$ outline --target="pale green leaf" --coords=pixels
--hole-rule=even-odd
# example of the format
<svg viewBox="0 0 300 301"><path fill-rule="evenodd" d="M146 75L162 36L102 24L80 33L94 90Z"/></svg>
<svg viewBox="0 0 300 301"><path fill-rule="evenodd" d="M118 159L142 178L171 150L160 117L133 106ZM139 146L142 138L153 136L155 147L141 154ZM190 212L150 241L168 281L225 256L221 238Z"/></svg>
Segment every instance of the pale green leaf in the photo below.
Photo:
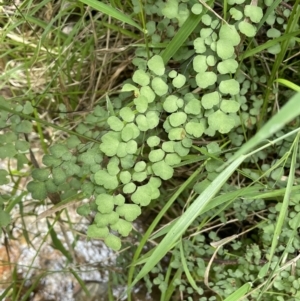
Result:
<svg viewBox="0 0 300 301"><path fill-rule="evenodd" d="M173 113L168 117L169 119L169 121L172 127L177 127L181 125L186 122L187 118L187 117L186 113L182 112L175 112L177 113Z"/></svg>
<svg viewBox="0 0 300 301"><path fill-rule="evenodd" d="M229 10L229 12L234 20L238 21L242 19L243 17L243 13L239 10L233 7Z"/></svg>
<svg viewBox="0 0 300 301"><path fill-rule="evenodd" d="M102 152L106 154L108 156L112 156L116 155L118 147L120 143L120 134L117 132L113 132L111 131L103 135L101 139L103 143L100 144L100 148Z"/></svg>
<svg viewBox="0 0 300 301"><path fill-rule="evenodd" d="M34 180L40 181L44 181L48 180L50 174L50 170L49 169L41 168L37 168L33 170L31 175Z"/></svg>
<svg viewBox="0 0 300 301"><path fill-rule="evenodd" d="M211 71L207 71L209 72L199 73L196 76L196 82L199 87L203 89L204 89L216 83L217 79L217 75L213 72Z"/></svg>
<svg viewBox="0 0 300 301"><path fill-rule="evenodd" d="M141 86L145 86L149 85L150 81L150 77L148 73L147 73L143 70L139 69L134 72L132 79L133 81Z"/></svg>
<svg viewBox="0 0 300 301"><path fill-rule="evenodd" d="M166 2L164 7L162 9L162 14L166 17L170 19L176 18L178 14L178 1L176 0L170 0Z"/></svg>
<svg viewBox="0 0 300 301"><path fill-rule="evenodd" d="M175 88L179 89L183 87L186 82L186 77L184 75L180 74L178 74L176 78L173 79L172 83Z"/></svg>
<svg viewBox="0 0 300 301"><path fill-rule="evenodd" d="M220 108L225 113L234 113L238 112L239 108L240 108L240 104L234 100L224 100L226 99L222 100Z"/></svg>
<svg viewBox="0 0 300 301"><path fill-rule="evenodd" d="M69 152L68 148L65 145L61 144L55 144L49 148L50 153L54 156L53 157L57 158L61 158L65 153Z"/></svg>
<svg viewBox="0 0 300 301"><path fill-rule="evenodd" d="M249 23L244 21L243 21L241 22L240 22L238 26L240 31L248 37L254 37L256 33L257 30L256 27Z"/></svg>
<svg viewBox="0 0 300 301"><path fill-rule="evenodd" d="M93 224L91 225L89 225L87 231L87 236L91 238L104 238L108 236L109 235L109 231L107 227L97 227L97 225Z"/></svg>
<svg viewBox="0 0 300 301"><path fill-rule="evenodd" d="M57 185L63 184L66 181L67 177L67 176L63 169L60 167L55 167L57 168L53 168L52 173L54 183Z"/></svg>
<svg viewBox="0 0 300 301"><path fill-rule="evenodd" d="M226 74L228 73L233 74L235 73L237 69L239 64L238 63L235 59L228 59L223 61L218 64L217 68L220 74Z"/></svg>
<svg viewBox="0 0 300 301"><path fill-rule="evenodd" d="M113 176L117 175L120 171L119 165L120 163L119 159L116 157L112 157L109 161L108 165L107 166L107 170L110 175Z"/></svg>
<svg viewBox="0 0 300 301"><path fill-rule="evenodd" d="M157 136L151 136L147 139L147 143L149 147L153 147L158 146L160 142L160 138Z"/></svg>
<svg viewBox="0 0 300 301"><path fill-rule="evenodd" d="M161 78L157 77L156 77L152 80L151 85L151 86L154 91L158 96L162 96L166 94L168 91L168 86Z"/></svg>
<svg viewBox="0 0 300 301"><path fill-rule="evenodd" d="M189 114L196 115L200 114L201 110L201 104L199 100L197 99L192 99L185 105L184 110L186 114Z"/></svg>
<svg viewBox="0 0 300 301"><path fill-rule="evenodd" d="M226 40L233 46L238 46L241 40L240 36L236 29L234 25L228 25L227 23L223 23L220 29L219 36L221 40ZM225 46L228 44L224 44ZM220 50L221 52L221 49Z"/></svg>
<svg viewBox="0 0 300 301"><path fill-rule="evenodd" d="M158 149L156 150L152 150L149 154L149 160L152 162L156 162L160 161L164 158L165 154L165 153L162 149Z"/></svg>
<svg viewBox="0 0 300 301"><path fill-rule="evenodd" d="M206 71L208 67L207 62L207 57L204 55L198 55L194 57L193 62L193 68L196 72L201 73L205 72Z"/></svg>
<svg viewBox="0 0 300 301"><path fill-rule="evenodd" d="M129 122L133 122L135 117L135 115L131 108L127 107L123 107L119 112L119 114L124 121Z"/></svg>
<svg viewBox="0 0 300 301"><path fill-rule="evenodd" d="M122 183L124 184L128 184L131 180L131 173L128 171L122 171L120 174L119 178Z"/></svg>
<svg viewBox="0 0 300 301"><path fill-rule="evenodd" d="M143 113L147 111L148 105L148 98L147 100L146 96L140 96L136 98L135 97L134 102L136 106L136 108L139 113Z"/></svg>
<svg viewBox="0 0 300 301"><path fill-rule="evenodd" d="M16 150L23 152L24 152L28 151L30 147L30 143L26 141L22 140L18 140L15 142L15 146Z"/></svg>
<svg viewBox="0 0 300 301"><path fill-rule="evenodd" d="M174 152L174 142L172 141L165 141L164 143L163 141L162 148L165 152L172 153Z"/></svg>
<svg viewBox="0 0 300 301"><path fill-rule="evenodd" d="M140 91L140 95L146 97L148 101L148 103L152 103L155 99L156 96L153 90L148 86L143 86L145 87L141 87Z"/></svg>
<svg viewBox="0 0 300 301"><path fill-rule="evenodd" d="M146 162L142 161L140 161L136 163L134 167L134 171L137 172L141 172L145 170L147 165Z"/></svg>
<svg viewBox="0 0 300 301"><path fill-rule="evenodd" d="M220 58L224 60L232 57L234 53L234 46L233 46L231 41L226 39L221 39L217 41L216 46L217 53Z"/></svg>
<svg viewBox="0 0 300 301"><path fill-rule="evenodd" d="M245 16L250 18L250 20L254 23L259 23L260 21L263 17L263 12L261 7L260 6L252 5L245 5L244 12Z"/></svg>
<svg viewBox="0 0 300 301"><path fill-rule="evenodd" d="M230 80L225 80L221 81L220 86L219 84L219 89L221 93L225 94L229 94L233 96L238 94L240 90L240 87L239 82L234 79L228 79Z"/></svg>
<svg viewBox="0 0 300 301"><path fill-rule="evenodd" d="M138 146L136 141L135 140L131 140L127 142L126 145L126 150L127 154L135 154L137 152L137 148Z"/></svg>
<svg viewBox="0 0 300 301"><path fill-rule="evenodd" d="M117 177L115 176L111 176L107 171L103 170L100 170L95 173L94 178L96 184L102 186L106 189L115 189L117 188L119 183Z"/></svg>
<svg viewBox="0 0 300 301"><path fill-rule="evenodd" d="M105 227L109 225L112 225L118 222L119 218L119 215L114 211L109 212L111 213L107 213L103 214L99 212L96 215L94 221L98 227Z"/></svg>
<svg viewBox="0 0 300 301"><path fill-rule="evenodd" d="M213 106L218 105L220 105L219 104L221 100L221 96L217 91L209 93L205 94L204 94L201 100L201 104L203 107L204 108L208 110L209 109L213 108Z"/></svg>
<svg viewBox="0 0 300 301"><path fill-rule="evenodd" d="M154 174L164 180L168 180L168 179L172 178L174 171L172 167L167 164L164 160L157 162L152 165L152 169Z"/></svg>
<svg viewBox="0 0 300 301"><path fill-rule="evenodd" d="M135 86L131 84L127 83L125 83L122 88L121 91L121 92L125 92L134 91L134 94L137 94L138 92L138 88Z"/></svg>
<svg viewBox="0 0 300 301"><path fill-rule="evenodd" d="M205 128L203 124L201 123L192 122L188 122L185 126L185 129L188 134L194 136L195 138L199 138L203 135Z"/></svg>
<svg viewBox="0 0 300 301"><path fill-rule="evenodd" d="M135 220L141 213L141 207L136 204L125 204L121 206L117 206L116 211L119 215L129 222L131 222ZM148 197L146 196L140 196L143 197Z"/></svg>
<svg viewBox="0 0 300 301"><path fill-rule="evenodd" d="M109 234L105 237L104 242L108 247L115 251L117 251L121 249L121 242L120 238L110 233L111 234Z"/></svg>
<svg viewBox="0 0 300 301"><path fill-rule="evenodd" d="M270 38L277 38L281 36L281 33L278 29L274 28L270 28L267 32L267 36Z"/></svg>
<svg viewBox="0 0 300 301"><path fill-rule="evenodd" d="M202 10L203 10L203 6L199 3L196 3L192 6L191 11L196 15L201 14Z"/></svg>
<svg viewBox="0 0 300 301"><path fill-rule="evenodd" d="M182 140L184 138L185 134L185 130L182 128L173 128L175 129L171 129L168 135L168 138L171 140Z"/></svg>
<svg viewBox="0 0 300 301"><path fill-rule="evenodd" d="M175 95L171 95L167 96L163 104L163 107L166 112L171 113L176 112L178 108L177 103L178 96L177 98Z"/></svg>
<svg viewBox="0 0 300 301"><path fill-rule="evenodd" d="M211 128L218 131L222 134L228 133L233 129L235 125L235 121L234 118L226 114L219 110L208 116L208 123L210 127Z"/></svg>
<svg viewBox="0 0 300 301"><path fill-rule="evenodd" d="M131 182L132 183L129 183L125 185L124 184L123 191L126 195L127 194L131 194L136 190L136 186L135 184Z"/></svg>
<svg viewBox="0 0 300 301"><path fill-rule="evenodd" d="M194 43L195 52L198 53L204 53L206 50L205 40L201 37L197 38L196 38L193 43Z"/></svg>
<svg viewBox="0 0 300 301"><path fill-rule="evenodd" d="M114 197L111 195L105 194L101 194L97 196L95 202L96 202L98 211L103 214L111 213L113 211L114 207Z"/></svg>
<svg viewBox="0 0 300 301"><path fill-rule="evenodd" d="M148 62L148 64L147 64L150 70L155 74L159 76L162 76L164 74L165 70L164 62L163 61L162 57L158 55L154 55Z"/></svg>
<svg viewBox="0 0 300 301"><path fill-rule="evenodd" d="M148 111L146 114L146 118L149 129L153 129L157 127L159 123L159 116L157 111Z"/></svg>
<svg viewBox="0 0 300 301"><path fill-rule="evenodd" d="M111 226L110 228L115 231L116 231L121 235L124 237L127 237L132 230L132 223L127 221L123 219L118 219L118 221L112 225Z"/></svg>
<svg viewBox="0 0 300 301"><path fill-rule="evenodd" d="M181 157L174 153L175 154L170 153L172 154L167 154L165 158L165 161L167 165L171 166L179 164L181 161Z"/></svg>
<svg viewBox="0 0 300 301"><path fill-rule="evenodd" d="M113 131L121 131L123 129L124 125L124 124L118 117L114 116L110 116L107 120L107 122L110 127Z"/></svg>
<svg viewBox="0 0 300 301"><path fill-rule="evenodd" d="M144 182L142 181L146 180L147 176L148 176L146 171L141 171L143 172L134 172L132 175L132 180L136 182Z"/></svg>

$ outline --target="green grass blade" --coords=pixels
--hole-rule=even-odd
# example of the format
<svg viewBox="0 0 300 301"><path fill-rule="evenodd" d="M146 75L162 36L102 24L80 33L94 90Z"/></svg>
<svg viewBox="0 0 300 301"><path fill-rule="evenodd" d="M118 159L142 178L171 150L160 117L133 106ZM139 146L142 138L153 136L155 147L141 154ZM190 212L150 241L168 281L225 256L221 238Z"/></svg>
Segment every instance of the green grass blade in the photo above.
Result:
<svg viewBox="0 0 300 301"><path fill-rule="evenodd" d="M251 49L245 51L243 55L242 54L242 59L249 58L247 57L252 57L258 53L262 52L262 51L267 49L277 44L277 43L285 41L288 38L292 38L297 36L300 34L300 30L298 30L293 32L292 32L271 40L270 40L263 44Z"/></svg>
<svg viewBox="0 0 300 301"><path fill-rule="evenodd" d="M70 271L73 275L80 285L82 289L85 293L87 298L91 298L91 294L86 286L84 282L75 270L71 269L70 270Z"/></svg>
<svg viewBox="0 0 300 301"><path fill-rule="evenodd" d="M281 78L277 79L274 81L277 82L287 87L292 90L297 91L295 92L300 92L300 86L295 84L292 82L288 80ZM300 34L300 31L299 32Z"/></svg>
<svg viewBox="0 0 300 301"><path fill-rule="evenodd" d="M47 223L51 238L52 239L53 247L58 250L67 258L69 262L72 262L72 257L70 253L63 245L60 239L58 238L56 233L53 228L53 225L50 225L50 224L47 219Z"/></svg>
<svg viewBox="0 0 300 301"><path fill-rule="evenodd" d="M187 279L191 286L195 291L199 293L200 291L194 279L189 270L185 256L185 251L184 253L183 244L181 240L180 245L180 250L181 262L185 273L187 277Z"/></svg>
<svg viewBox="0 0 300 301"><path fill-rule="evenodd" d="M225 301L237 301L241 300L242 297L246 295L249 291L251 289L252 285L249 281L248 283L246 283L233 293L224 300Z"/></svg>
<svg viewBox="0 0 300 301"><path fill-rule="evenodd" d="M119 11L108 5L96 0L78 0L81 2L103 13L112 17L125 23L133 26L143 32L144 31L142 27L138 24L132 20L132 18Z"/></svg>
<svg viewBox="0 0 300 301"><path fill-rule="evenodd" d="M158 263L173 246L184 233L190 225L199 215L205 207L217 193L222 187L227 180L241 163L245 158L245 156L241 156L233 162L222 172L219 175L191 205L187 210L178 220L170 230L164 238L156 248L133 282L132 286L137 283L140 279L150 272L153 267Z"/></svg>
<svg viewBox="0 0 300 301"><path fill-rule="evenodd" d="M166 64L184 43L199 23L203 15L207 12L207 8L203 8L203 10L201 14L197 15L191 13L191 14L180 28L174 37L164 50L161 55L165 64ZM212 1L207 5L210 5L214 2Z"/></svg>
<svg viewBox="0 0 300 301"><path fill-rule="evenodd" d="M263 142L272 135L277 132L282 128L296 117L300 115L300 93L297 93L285 104L279 112L275 115L260 129L258 133L254 136L246 143L230 158L226 164L229 164L235 160L240 156L245 154L252 150L255 147Z"/></svg>
<svg viewBox="0 0 300 301"><path fill-rule="evenodd" d="M184 43L199 23L201 19L203 14L197 15L191 14L184 23L162 53L161 56L165 64L169 63L168 62L172 57Z"/></svg>
<svg viewBox="0 0 300 301"><path fill-rule="evenodd" d="M295 173L298 153L299 139L299 137L300 133L299 132L294 141L293 148L293 152L290 170L285 193L281 209L278 218L275 229L270 252L270 257L269 261L271 264L272 257L274 256L276 248L285 219L288 212L289 205L292 189L295 179Z"/></svg>

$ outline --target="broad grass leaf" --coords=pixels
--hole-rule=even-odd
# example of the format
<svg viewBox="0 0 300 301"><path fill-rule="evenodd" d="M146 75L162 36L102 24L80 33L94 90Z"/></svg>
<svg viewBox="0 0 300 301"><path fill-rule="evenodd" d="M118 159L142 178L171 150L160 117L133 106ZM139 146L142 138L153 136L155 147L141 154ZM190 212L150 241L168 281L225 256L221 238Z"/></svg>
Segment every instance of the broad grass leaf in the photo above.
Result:
<svg viewBox="0 0 300 301"><path fill-rule="evenodd" d="M132 18L108 5L99 1L95 0L80 0L80 2L84 3L97 10L105 14L123 22L133 26L143 32L144 31L140 26L140 25L133 21Z"/></svg>

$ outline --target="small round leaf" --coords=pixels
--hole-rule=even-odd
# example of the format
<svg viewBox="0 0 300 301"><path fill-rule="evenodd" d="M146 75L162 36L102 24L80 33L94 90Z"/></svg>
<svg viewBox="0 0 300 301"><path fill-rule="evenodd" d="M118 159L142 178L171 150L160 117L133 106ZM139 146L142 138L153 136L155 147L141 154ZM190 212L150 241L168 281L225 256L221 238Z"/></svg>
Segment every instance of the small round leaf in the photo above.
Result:
<svg viewBox="0 0 300 301"><path fill-rule="evenodd" d="M228 79L230 80L225 80L221 81L220 86L219 84L219 89L221 93L225 94L236 95L239 93L240 89L239 82L234 79Z"/></svg>
<svg viewBox="0 0 300 301"><path fill-rule="evenodd" d="M187 117L186 113L182 112L178 112L171 114L169 117L169 121L172 127L177 127L181 125L186 122L187 118Z"/></svg>
<svg viewBox="0 0 300 301"><path fill-rule="evenodd" d="M162 57L158 55L154 55L148 62L148 66L150 70L154 73L159 76L162 76L164 74L165 70L164 62L163 61Z"/></svg>
<svg viewBox="0 0 300 301"><path fill-rule="evenodd" d="M249 23L244 21L243 21L241 22L240 22L238 26L240 31L248 37L254 37L256 33L257 30L256 27Z"/></svg>
<svg viewBox="0 0 300 301"><path fill-rule="evenodd" d="M136 204L125 204L121 206L119 206L116 208L116 212L126 220L130 222L134 221L141 213L141 207Z"/></svg>
<svg viewBox="0 0 300 301"><path fill-rule="evenodd" d="M149 85L150 81L150 77L149 74L144 71L140 69L134 72L132 79L133 81L141 86L145 86Z"/></svg>
<svg viewBox="0 0 300 301"><path fill-rule="evenodd" d="M164 180L168 180L168 179L172 178L174 171L172 167L167 164L164 160L157 162L152 165L152 169L154 174Z"/></svg>
<svg viewBox="0 0 300 301"><path fill-rule="evenodd" d="M207 71L209 72L199 73L196 76L196 82L199 87L203 89L204 89L214 84L217 80L217 75L213 72Z"/></svg>
<svg viewBox="0 0 300 301"><path fill-rule="evenodd" d="M216 46L217 46L216 50L219 57L224 60L232 57L234 53L234 46L233 46L231 41L230 40L220 39L219 41L218 39Z"/></svg>
<svg viewBox="0 0 300 301"><path fill-rule="evenodd" d="M93 224L91 225L89 225L87 231L87 236L91 238L97 238L99 239L107 237L109 233L109 231L107 227L97 227L97 225Z"/></svg>
<svg viewBox="0 0 300 301"><path fill-rule="evenodd" d="M118 117L114 116L110 116L107 120L107 122L110 127L113 131L121 131L123 129L124 125L124 124Z"/></svg>
<svg viewBox="0 0 300 301"><path fill-rule="evenodd" d="M149 160L152 162L156 162L160 161L164 158L165 154L165 153L162 149L158 149L156 150L152 150L149 154Z"/></svg>
<svg viewBox="0 0 300 301"><path fill-rule="evenodd" d="M168 86L161 78L157 77L155 77L152 81L151 86L154 91L158 96L162 96L166 94L168 91Z"/></svg>
<svg viewBox="0 0 300 301"><path fill-rule="evenodd" d="M182 88L186 81L186 77L184 75L180 74L178 74L176 78L173 79L172 83L174 87L178 89Z"/></svg>
<svg viewBox="0 0 300 301"><path fill-rule="evenodd" d="M249 17L252 22L255 23L259 23L260 21L263 17L263 12L261 7L260 6L250 5L245 5L245 7L244 12L245 16Z"/></svg>
<svg viewBox="0 0 300 301"><path fill-rule="evenodd" d="M109 248L110 248L115 251L117 251L121 249L121 242L120 238L112 234L109 234L105 237L104 242Z"/></svg>

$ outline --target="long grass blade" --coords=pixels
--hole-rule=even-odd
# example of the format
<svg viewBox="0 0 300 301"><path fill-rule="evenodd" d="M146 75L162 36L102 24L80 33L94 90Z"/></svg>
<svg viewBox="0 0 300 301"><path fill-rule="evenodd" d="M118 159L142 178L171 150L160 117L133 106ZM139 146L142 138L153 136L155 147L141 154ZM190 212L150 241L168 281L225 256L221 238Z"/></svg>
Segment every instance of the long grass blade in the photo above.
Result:
<svg viewBox="0 0 300 301"><path fill-rule="evenodd" d="M103 13L116 19L125 23L133 26L143 32L143 30L141 26L132 20L132 18L126 15L122 12L121 12L110 6L101 2L102 1L92 0L78 0L81 2Z"/></svg>

